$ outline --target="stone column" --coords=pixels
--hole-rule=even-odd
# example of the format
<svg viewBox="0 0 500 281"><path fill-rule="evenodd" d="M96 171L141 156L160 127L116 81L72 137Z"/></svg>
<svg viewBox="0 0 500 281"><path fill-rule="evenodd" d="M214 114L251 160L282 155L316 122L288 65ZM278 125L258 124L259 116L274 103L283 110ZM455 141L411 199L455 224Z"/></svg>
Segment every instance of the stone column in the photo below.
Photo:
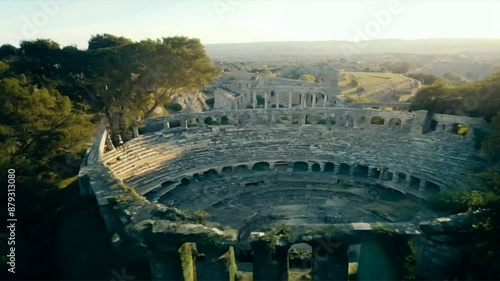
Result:
<svg viewBox="0 0 500 281"><path fill-rule="evenodd" d="M289 92L288 95L288 108L291 109L292 107L292 100L293 102L292 97L292 92Z"/></svg>
<svg viewBox="0 0 500 281"><path fill-rule="evenodd" d="M331 248L325 249L323 243L311 243L312 248L313 252L313 262L311 274L311 280L326 280L330 281L337 280L348 280L348 270L349 264L348 249L348 245L343 244L336 248Z"/></svg>
<svg viewBox="0 0 500 281"><path fill-rule="evenodd" d="M268 94L266 91L264 94L264 100L265 98L264 104L264 108L267 109L268 107Z"/></svg>
<svg viewBox="0 0 500 281"><path fill-rule="evenodd" d="M185 120L185 129L188 129L188 120Z"/></svg>
<svg viewBox="0 0 500 281"><path fill-rule="evenodd" d="M277 90L275 93L275 97L276 109L279 109L279 93Z"/></svg>
<svg viewBox="0 0 500 281"><path fill-rule="evenodd" d="M380 172L380 174L379 179L382 180L386 180L388 176L388 174L386 173L388 173L387 169L382 168Z"/></svg>
<svg viewBox="0 0 500 281"><path fill-rule="evenodd" d="M317 97L316 94L313 94L312 97L312 108L315 108L316 106L316 101Z"/></svg>
<svg viewBox="0 0 500 281"><path fill-rule="evenodd" d="M206 128L204 120L198 119L199 127L202 128Z"/></svg>
<svg viewBox="0 0 500 281"><path fill-rule="evenodd" d="M323 103L323 107L326 108L327 106L327 102L328 96L327 95L323 95L324 97Z"/></svg>
<svg viewBox="0 0 500 281"><path fill-rule="evenodd" d="M257 96L255 90L253 93L253 109L256 109L257 107Z"/></svg>
<svg viewBox="0 0 500 281"><path fill-rule="evenodd" d="M167 121L165 125L166 128L170 128L170 123Z"/></svg>
<svg viewBox="0 0 500 281"><path fill-rule="evenodd" d="M303 109L304 109L305 100L304 95L305 94L300 94L300 100L301 98L300 104L300 108Z"/></svg>
<svg viewBox="0 0 500 281"><path fill-rule="evenodd" d="M411 176L407 174L406 175L405 182L405 186L408 187L410 187L411 183Z"/></svg>
<svg viewBox="0 0 500 281"><path fill-rule="evenodd" d="M350 166L349 175L352 176L353 176L356 170L356 165L352 165Z"/></svg>
<svg viewBox="0 0 500 281"><path fill-rule="evenodd" d="M321 162L319 163L320 167L320 172L324 172L326 163L325 162Z"/></svg>
<svg viewBox="0 0 500 281"><path fill-rule="evenodd" d="M334 174L338 175L340 172L340 164L336 165L338 164L334 164Z"/></svg>
<svg viewBox="0 0 500 281"><path fill-rule="evenodd" d="M109 151L114 150L114 146L112 142L111 137L108 133L106 133L106 137L105 144L107 150Z"/></svg>
<svg viewBox="0 0 500 281"><path fill-rule="evenodd" d="M276 261L273 261L271 255L273 246L271 242L263 240L257 240L250 243L254 254L253 259L253 280L258 281L269 281L288 280L288 247L276 247ZM285 275L286 279L282 279Z"/></svg>
<svg viewBox="0 0 500 281"><path fill-rule="evenodd" d="M394 183L398 183L399 179L399 176L397 171L394 171L393 174L392 182Z"/></svg>
<svg viewBox="0 0 500 281"><path fill-rule="evenodd" d="M426 186L426 181L422 179L420 179L419 190L420 191L424 191Z"/></svg>

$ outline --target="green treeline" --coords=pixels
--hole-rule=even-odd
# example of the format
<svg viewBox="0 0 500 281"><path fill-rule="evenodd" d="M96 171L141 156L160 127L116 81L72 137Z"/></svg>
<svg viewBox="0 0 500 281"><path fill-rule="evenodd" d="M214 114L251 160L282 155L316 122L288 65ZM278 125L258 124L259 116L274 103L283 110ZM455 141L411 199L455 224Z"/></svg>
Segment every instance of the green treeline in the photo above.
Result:
<svg viewBox="0 0 500 281"><path fill-rule="evenodd" d="M454 191L445 192L429 201L433 208L451 213L449 214L484 209L485 213L474 226L474 230L470 237L474 243L473 252L470 260L473 268L463 269L474 271L476 279L496 280L500 278L500 221L500 75L500 71L483 80L457 86L453 86L441 79L435 79L432 84L423 87L413 99L410 108L412 110L428 110L432 112L484 118L491 123L491 131L486 135L480 132L476 132L476 137L480 139L480 152L485 164L483 169L471 175L468 186L459 187ZM419 75L425 79L433 79L433 77Z"/></svg>
<svg viewBox="0 0 500 281"><path fill-rule="evenodd" d="M129 39L108 34L90 37L88 50L80 50L73 46L62 47L56 42L46 39L21 42L19 49L8 44L0 46L0 147L2 154L0 158L0 175L6 180L8 169L16 169L16 216L19 220L16 231L18 235L16 243L16 275L6 276L6 280L49 279L55 280L70 279L112 279L111 268L119 272L127 261L120 260L121 256L112 252L95 202L78 198L78 185L76 178L81 161L97 127L105 125L111 133L116 145L120 139L130 139L158 107L168 105L174 110L178 110L178 105L171 103L171 97L201 89L219 75L219 71L205 53L205 49L198 39L183 37L173 37L135 42ZM1 243L1 275L7 272L6 263L7 243ZM1 189L1 198L6 198L6 189ZM0 216L5 221L7 213Z"/></svg>

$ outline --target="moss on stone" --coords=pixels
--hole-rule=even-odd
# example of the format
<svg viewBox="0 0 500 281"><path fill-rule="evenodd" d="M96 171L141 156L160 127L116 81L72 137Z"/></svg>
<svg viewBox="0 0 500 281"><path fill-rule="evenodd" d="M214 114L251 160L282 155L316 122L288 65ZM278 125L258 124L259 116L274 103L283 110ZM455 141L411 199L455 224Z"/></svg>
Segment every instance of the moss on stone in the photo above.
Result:
<svg viewBox="0 0 500 281"><path fill-rule="evenodd" d="M193 258L193 250L194 250L191 243L184 243L178 250L180 257L182 270L183 278L184 281L196 281L195 266Z"/></svg>

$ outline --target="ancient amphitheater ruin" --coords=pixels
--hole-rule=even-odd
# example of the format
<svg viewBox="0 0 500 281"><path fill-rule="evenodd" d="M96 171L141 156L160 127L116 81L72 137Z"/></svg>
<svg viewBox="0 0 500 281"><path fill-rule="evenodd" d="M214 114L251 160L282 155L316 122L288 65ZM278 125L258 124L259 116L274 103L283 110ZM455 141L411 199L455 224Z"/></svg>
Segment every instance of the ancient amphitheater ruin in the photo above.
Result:
<svg viewBox="0 0 500 281"><path fill-rule="evenodd" d="M262 93L263 105L253 90L228 100L217 98L216 109L203 112L182 114L149 120L144 131L120 148L113 148L105 129L99 133L82 166L79 177L82 194L96 198L114 245L139 245L149 254L152 280L235 280L236 265L246 259L252 263L253 280L289 280L289 250L295 243L311 244L313 251L311 272L312 280L348 280L348 263L358 261L358 280L382 280L401 279L398 262L405 257L395 253L393 249L405 246L410 239L416 246L416 269L419 279L442 280L453 275L464 251L453 235L466 218L460 215L443 219L426 207L425 200L436 193L464 185L468 174L482 165L476 149L473 130L487 126L482 119L435 114L426 111L384 110L342 106L333 93L296 93L282 88ZM205 221L200 216L198 221L190 219L197 210L203 210L211 216ZM470 131L465 135L456 134L456 124L464 124ZM384 239L380 240L380 233L389 233Z"/></svg>

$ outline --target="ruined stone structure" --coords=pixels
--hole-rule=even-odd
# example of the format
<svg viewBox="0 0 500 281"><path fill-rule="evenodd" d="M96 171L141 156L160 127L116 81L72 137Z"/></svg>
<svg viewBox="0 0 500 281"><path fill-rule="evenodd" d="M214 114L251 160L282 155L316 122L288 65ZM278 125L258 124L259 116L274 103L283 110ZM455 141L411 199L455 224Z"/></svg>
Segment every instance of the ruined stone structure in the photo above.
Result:
<svg viewBox="0 0 500 281"><path fill-rule="evenodd" d="M153 280L235 280L236 256L245 252L253 261L253 280L289 280L288 251L295 243L307 243L313 247L313 263L311 274L313 280L347 280L348 263L354 260L349 245L362 244L355 261L359 262L358 279L363 280L388 280L402 278L397 261L405 259L390 252L396 247L405 248L408 241L415 241L417 248L417 276L427 279L452 278L458 273L454 270L464 250L451 247L451 240L442 240L443 235L431 230L438 216L424 207L426 198L444 190L453 189L466 183L468 174L482 165L476 149L473 130L485 127L486 123L481 119L429 113L425 111L386 111L357 108L329 107L328 99L279 96L275 93L273 109L269 97L263 108L256 108L256 97L250 110L218 110L166 117L149 120L143 134L119 148L112 147L106 132L102 131L89 151L80 171L81 195L95 196L115 246L140 245L149 255ZM452 255L434 255L436 247L455 249ZM459 123L470 129L466 135L457 135L456 128ZM191 215L202 209L210 215L209 220ZM440 259L429 259L433 255Z"/></svg>
<svg viewBox="0 0 500 281"><path fill-rule="evenodd" d="M338 82L335 77L321 84L314 83L291 79L277 78L269 78L261 76L256 76L253 80L243 74L240 80L233 80L225 81L221 89L216 90L214 94L215 102L214 109L227 110L267 108L305 108L328 107L334 106L342 100L339 97L340 90L337 86Z"/></svg>

